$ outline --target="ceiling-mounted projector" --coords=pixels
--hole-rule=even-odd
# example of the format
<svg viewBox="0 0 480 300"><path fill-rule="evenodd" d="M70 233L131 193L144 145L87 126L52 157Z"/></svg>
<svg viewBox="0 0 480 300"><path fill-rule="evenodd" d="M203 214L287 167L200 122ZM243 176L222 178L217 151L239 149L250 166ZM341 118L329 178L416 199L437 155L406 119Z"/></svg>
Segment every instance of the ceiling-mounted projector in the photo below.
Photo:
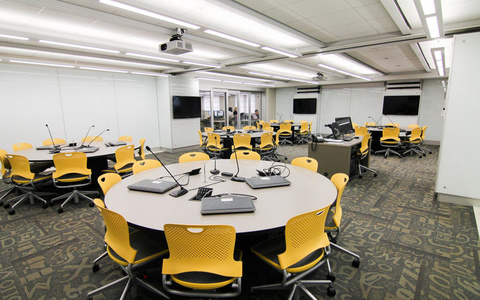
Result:
<svg viewBox="0 0 480 300"><path fill-rule="evenodd" d="M177 33L172 36L169 42L161 44L159 46L160 51L171 54L173 54L177 55L186 53L194 51L193 50L193 46L192 44L188 42L184 42L182 39L183 33L184 33L186 29L181 28L177 28Z"/></svg>

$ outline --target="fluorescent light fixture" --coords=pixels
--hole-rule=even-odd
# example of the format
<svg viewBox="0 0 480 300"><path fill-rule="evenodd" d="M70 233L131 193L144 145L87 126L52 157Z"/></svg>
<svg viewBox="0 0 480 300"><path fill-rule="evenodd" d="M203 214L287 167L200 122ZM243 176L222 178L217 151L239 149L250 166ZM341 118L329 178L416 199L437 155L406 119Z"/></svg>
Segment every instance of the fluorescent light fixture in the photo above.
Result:
<svg viewBox="0 0 480 300"><path fill-rule="evenodd" d="M260 47L260 44L255 43L245 40L229 35L215 31L208 29L203 32L220 37L226 39L234 41L240 43L248 45L254 47Z"/></svg>
<svg viewBox="0 0 480 300"><path fill-rule="evenodd" d="M127 52L125 55L138 57L152 59L164 61L176 62L180 62L180 60L167 58L160 57L147 55L133 53Z"/></svg>
<svg viewBox="0 0 480 300"><path fill-rule="evenodd" d="M435 1L433 0L420 0L421 4L424 14L427 15L435 14L436 12L435 5Z"/></svg>
<svg viewBox="0 0 480 300"><path fill-rule="evenodd" d="M373 79L369 78L358 75L348 72L342 70L329 66L322 64L317 64L317 66L331 70L349 76L358 78L363 80L370 81Z"/></svg>
<svg viewBox="0 0 480 300"><path fill-rule="evenodd" d="M436 38L440 37L440 32L438 22L438 20L436 16L430 16L425 19L426 21L428 30L431 38Z"/></svg>
<svg viewBox="0 0 480 300"><path fill-rule="evenodd" d="M25 37L15 36L3 34L0 34L0 37L5 38L13 39L22 40L29 40L29 38Z"/></svg>
<svg viewBox="0 0 480 300"><path fill-rule="evenodd" d="M263 81L263 82L267 81L274 82L271 80L267 79L263 79L250 77L233 75L225 74L221 74L208 72L204 71L196 72L196 73L200 73L208 75L213 75L217 76L228 77L233 78L239 80L245 79L246 80Z"/></svg>
<svg viewBox="0 0 480 300"><path fill-rule="evenodd" d="M272 75L272 79L273 78L284 80L293 80L291 78L285 77L280 76Z"/></svg>
<svg viewBox="0 0 480 300"><path fill-rule="evenodd" d="M140 75L154 76L159 77L168 77L168 75L166 74L153 73L141 72L131 72L131 74Z"/></svg>
<svg viewBox="0 0 480 300"><path fill-rule="evenodd" d="M9 60L9 62L14 63L28 64L37 65L48 66L57 67L70 68L74 68L74 66L72 65L70 65L57 64L49 63L37 62L29 61L13 60Z"/></svg>
<svg viewBox="0 0 480 300"><path fill-rule="evenodd" d="M121 52L120 51L94 47L88 46L79 45L66 43L60 42L51 41L45 40L39 40L40 43L43 43L55 45L69 47L84 49L89 50L99 51L104 52L117 54Z"/></svg>
<svg viewBox="0 0 480 300"><path fill-rule="evenodd" d="M221 80L226 83L242 84L244 83L239 81L225 80Z"/></svg>
<svg viewBox="0 0 480 300"><path fill-rule="evenodd" d="M79 67L79 69L89 70L98 71L110 72L119 73L128 73L128 71L121 70L109 69L98 68L88 67Z"/></svg>
<svg viewBox="0 0 480 300"><path fill-rule="evenodd" d="M193 65L200 66L216 68L221 68L221 66L217 65L216 65L201 63L186 61L181 62L183 63Z"/></svg>
<svg viewBox="0 0 480 300"><path fill-rule="evenodd" d="M260 86L273 87L276 85L272 84L258 83L249 82L245 82L226 80L218 79L214 78L198 77L196 78L199 80L209 81L220 82L229 83L240 84L249 85Z"/></svg>
<svg viewBox="0 0 480 300"><path fill-rule="evenodd" d="M185 22L165 16L146 10L125 4L119 2L108 0L101 0L98 2L115 7L132 12L153 18L167 22L175 24L180 26L185 27L196 30L200 28L200 26L199 26Z"/></svg>
<svg viewBox="0 0 480 300"><path fill-rule="evenodd" d="M201 77L197 77L198 80L213 81L217 82L221 82L222 81L221 79L207 78Z"/></svg>
<svg viewBox="0 0 480 300"><path fill-rule="evenodd" d="M434 48L432 49L431 50L433 59L439 76L445 76L445 61L444 48Z"/></svg>
<svg viewBox="0 0 480 300"><path fill-rule="evenodd" d="M272 75L262 73L254 72L250 72L250 71L247 73L260 76L268 77L272 77Z"/></svg>
<svg viewBox="0 0 480 300"><path fill-rule="evenodd" d="M264 50L265 50L282 55L293 58L295 58L299 56L289 53L279 50L270 47L264 46L260 48Z"/></svg>

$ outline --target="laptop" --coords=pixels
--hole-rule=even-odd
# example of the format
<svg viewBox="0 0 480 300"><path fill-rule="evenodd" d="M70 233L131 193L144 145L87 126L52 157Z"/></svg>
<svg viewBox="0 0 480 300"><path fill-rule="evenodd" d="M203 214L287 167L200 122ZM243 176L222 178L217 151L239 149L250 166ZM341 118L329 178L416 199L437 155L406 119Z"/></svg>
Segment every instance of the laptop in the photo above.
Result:
<svg viewBox="0 0 480 300"><path fill-rule="evenodd" d="M202 199L201 210L202 215L218 214L241 213L249 213L255 211L255 207L252 201L250 196L227 195L220 197L206 197Z"/></svg>
<svg viewBox="0 0 480 300"><path fill-rule="evenodd" d="M158 193L164 193L172 189L178 185L174 182L155 179L145 179L140 181L133 184L126 186L130 190L147 192Z"/></svg>
<svg viewBox="0 0 480 300"><path fill-rule="evenodd" d="M104 144L108 147L115 147L120 146L127 145L127 143L123 141L114 141L112 142L107 142Z"/></svg>
<svg viewBox="0 0 480 300"><path fill-rule="evenodd" d="M281 176L264 176L262 177L255 177L247 178L246 181L249 186L254 189L268 188L275 187L284 186L288 186L292 183L290 181Z"/></svg>
<svg viewBox="0 0 480 300"><path fill-rule="evenodd" d="M99 147L88 146L90 147L85 147L80 149L76 149L74 150L78 152L89 153L93 153L99 150Z"/></svg>

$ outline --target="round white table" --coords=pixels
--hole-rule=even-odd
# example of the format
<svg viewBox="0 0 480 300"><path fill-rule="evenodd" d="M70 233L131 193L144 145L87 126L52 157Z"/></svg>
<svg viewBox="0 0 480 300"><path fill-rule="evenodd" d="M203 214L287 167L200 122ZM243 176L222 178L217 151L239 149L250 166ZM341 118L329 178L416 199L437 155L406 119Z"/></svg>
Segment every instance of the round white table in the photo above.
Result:
<svg viewBox="0 0 480 300"><path fill-rule="evenodd" d="M168 223L183 224L224 224L231 225L235 228L237 233L250 233L284 227L290 218L297 215L330 205L335 201L337 193L336 188L330 180L322 175L304 168L290 165L286 165L291 172L287 179L292 182L290 186L260 189L252 189L244 182L235 182L226 177L225 181L208 186L213 188L213 194L232 193L246 194L258 197L253 202L256 208L256 212L250 213L208 215L201 215L201 201L190 200L197 192L196 188L215 182L209 178L214 165L214 160L167 165L172 174L181 174L202 167L200 175L189 176L189 183L184 187L190 191L185 195L177 198L171 197L168 193L160 194L127 190L127 186L145 179L152 179L168 175L163 167L148 170L129 177L118 183L110 189L105 198L107 208L122 214L129 223L147 228L158 230L163 230L163 226ZM272 162L249 160L239 160L240 170L238 175L246 178L258 176L256 169L262 170L271 166ZM217 168L222 172L229 172L235 174L237 170L235 160L217 160ZM163 180L173 180L165 176ZM289 174L287 169L284 174ZM284 164L274 163L281 166Z"/></svg>

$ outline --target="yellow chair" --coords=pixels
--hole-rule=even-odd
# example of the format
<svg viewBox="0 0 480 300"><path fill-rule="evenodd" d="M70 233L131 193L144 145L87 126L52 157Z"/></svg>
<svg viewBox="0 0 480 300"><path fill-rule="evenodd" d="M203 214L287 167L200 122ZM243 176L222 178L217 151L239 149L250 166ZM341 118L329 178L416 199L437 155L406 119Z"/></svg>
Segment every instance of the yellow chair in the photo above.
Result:
<svg viewBox="0 0 480 300"><path fill-rule="evenodd" d="M67 153L58 153L53 156L53 160L56 170L52 175L54 186L61 189L66 188L73 188L73 191L62 195L52 199L52 202L62 199L66 199L58 209L58 213L63 213L65 205L73 199L75 203L79 203L79 197L90 201L89 206L94 207L93 199L86 195L98 195L98 191L86 191L84 190L80 191L76 188L83 186L91 185L91 177L92 171L87 168L87 157L85 153L81 152L69 152Z"/></svg>
<svg viewBox="0 0 480 300"><path fill-rule="evenodd" d="M425 139L425 133L428 126L423 126L422 128L421 126L422 131L421 138L422 140L419 147L422 151L423 152L423 156L426 156L426 152L429 152L429 154L432 154L432 151L430 149L423 147L420 146L424 144L423 143Z"/></svg>
<svg viewBox="0 0 480 300"><path fill-rule="evenodd" d="M270 123L279 123L279 121L275 119L273 119L268 122Z"/></svg>
<svg viewBox="0 0 480 300"><path fill-rule="evenodd" d="M218 157L225 151L229 149L225 148L224 148L222 142L221 144L221 139L219 134L212 132L207 132L207 138L206 153L214 156Z"/></svg>
<svg viewBox="0 0 480 300"><path fill-rule="evenodd" d="M236 156L240 161L240 159L251 160L261 160L261 155L256 152L249 150L239 150L235 152L237 153L232 153L230 157L230 159L236 160Z"/></svg>
<svg viewBox="0 0 480 300"><path fill-rule="evenodd" d="M368 134L368 129L367 127L357 126L353 129L355 129L355 135L358 136L366 136L364 135Z"/></svg>
<svg viewBox="0 0 480 300"><path fill-rule="evenodd" d="M85 142L99 141L103 141L103 137L99 136L88 136L81 139L82 143Z"/></svg>
<svg viewBox="0 0 480 300"><path fill-rule="evenodd" d="M292 127L291 123L287 122L285 122L280 124L279 129L276 134L279 138L280 142L280 145L282 145L286 143L292 144L292 141L290 140L293 134Z"/></svg>
<svg viewBox="0 0 480 300"><path fill-rule="evenodd" d="M283 157L286 161L287 159L287 157L286 156L281 154L277 152L277 150L280 145L280 136L277 131L275 138L274 140L273 138L274 144L274 148L272 156L274 161L281 161L280 158L281 157Z"/></svg>
<svg viewBox="0 0 480 300"><path fill-rule="evenodd" d="M243 130L256 130L257 129L256 126L245 126L244 125Z"/></svg>
<svg viewBox="0 0 480 300"><path fill-rule="evenodd" d="M133 141L132 136L128 135L126 135L119 137L118 140L119 141L132 142Z"/></svg>
<svg viewBox="0 0 480 300"><path fill-rule="evenodd" d="M344 190L349 179L348 175L341 173L335 173L331 178L332 183L336 186L337 192L337 196L336 200L330 208L325 225L325 230L329 237L331 246L356 258L352 262L352 266L356 268L360 267L360 256L342 247L337 245L338 238L341 232L341 220L343 214L341 204L341 200Z"/></svg>
<svg viewBox="0 0 480 300"><path fill-rule="evenodd" d="M7 158L6 157L7 153L6 150L0 149L0 163L1 165L0 174L2 177L3 182L8 185L12 185L11 176L11 168ZM10 194L15 193L16 189L15 185L12 186L7 188L0 191L0 194L4 194L0 197L0 205L3 205L3 199L7 197Z"/></svg>
<svg viewBox="0 0 480 300"><path fill-rule="evenodd" d="M378 126L378 124L374 122L367 122L363 125L366 127L374 127Z"/></svg>
<svg viewBox="0 0 480 300"><path fill-rule="evenodd" d="M143 138L139 140L140 148L139 146L138 152L139 160L145 160L145 144L146 140L147 139Z"/></svg>
<svg viewBox="0 0 480 300"><path fill-rule="evenodd" d="M258 152L263 159L266 159L271 157L269 156L273 154L274 148L273 131L269 131L262 134L260 138L260 142L259 146L254 148L254 150ZM269 123L264 123L267 124Z"/></svg>
<svg viewBox="0 0 480 300"><path fill-rule="evenodd" d="M214 131L214 128L210 127L204 127L204 132L209 132Z"/></svg>
<svg viewBox="0 0 480 300"><path fill-rule="evenodd" d="M42 208L46 209L48 206L48 202L39 196L42 195L47 195L53 193L34 193L36 187L51 180L51 175L43 175L31 172L29 160L25 157L20 155L5 154L11 167L11 172L10 174L12 182L18 190L22 192L23 194L5 201L3 203L4 208L10 208L9 213L11 215L15 214L15 207L28 199L32 205L34 200L35 199L43 203ZM10 205L11 202L16 202L12 205Z"/></svg>
<svg viewBox="0 0 480 300"><path fill-rule="evenodd" d="M242 252L235 249L236 233L234 227L227 225L189 225L165 224L164 229L169 251L169 258L163 260L162 277L162 283L165 290L169 293L179 296L215 298L237 297L241 292L242 262ZM175 288L173 281L184 288Z"/></svg>
<svg viewBox="0 0 480 300"><path fill-rule="evenodd" d="M262 128L264 131L273 131L273 129L270 124L271 123L265 123L267 122L263 123Z"/></svg>
<svg viewBox="0 0 480 300"><path fill-rule="evenodd" d="M417 124L410 124L406 127L409 129L419 128L419 125Z"/></svg>
<svg viewBox="0 0 480 300"><path fill-rule="evenodd" d="M150 262L160 258L167 253L166 242L161 238L152 238L140 230L129 232L128 224L123 216L113 211L106 209L100 199L94 199L95 203L100 210L106 226L105 240L109 257L122 268L126 275L123 277L114 281L87 294L87 299L91 299L94 295L120 283L127 282L120 299L123 299L131 287L141 286L160 296L164 297L168 299L169 297L133 273L134 270Z"/></svg>
<svg viewBox="0 0 480 300"><path fill-rule="evenodd" d="M115 151L115 155L116 163L114 164L113 169L109 169L103 170L103 172L116 173L124 177L131 175L133 171L133 165L136 161L134 157L134 145L127 145L119 148Z"/></svg>
<svg viewBox="0 0 480 300"><path fill-rule="evenodd" d="M190 152L182 154L179 158L179 163L189 162L194 161L205 161L210 159L209 155L205 153L201 152Z"/></svg>
<svg viewBox="0 0 480 300"><path fill-rule="evenodd" d="M352 127L355 129L358 125L357 123L352 123Z"/></svg>
<svg viewBox="0 0 480 300"><path fill-rule="evenodd" d="M420 158L422 158L425 153L420 149L420 145L422 141L421 135L422 131L421 127L417 127L412 129L410 137L405 141L404 142L408 147L408 148L403 154L403 155L416 153L419 157Z"/></svg>
<svg viewBox="0 0 480 300"><path fill-rule="evenodd" d="M297 144L308 143L309 133L309 125L307 122L303 122L300 127L299 132L300 137Z"/></svg>
<svg viewBox="0 0 480 300"><path fill-rule="evenodd" d="M292 120L285 120L284 123L294 123L294 121Z"/></svg>
<svg viewBox="0 0 480 300"><path fill-rule="evenodd" d="M55 146L62 145L66 144L66 140L59 138L54 138L52 144L52 139L43 140L42 145L47 146L53 145L54 142Z"/></svg>
<svg viewBox="0 0 480 300"><path fill-rule="evenodd" d="M399 123L388 123L384 126L387 127L391 127L400 128Z"/></svg>
<svg viewBox="0 0 480 300"><path fill-rule="evenodd" d="M329 284L327 291L329 296L334 296L336 293L335 289L331 286L334 276L331 271L328 257L330 253L330 243L327 235L324 231L325 222L329 207L324 208L319 209L293 217L287 223L285 229L285 233L276 237L265 240L252 247L252 252L271 267L282 273L283 277L280 283L257 286L252 287L251 291L260 290L277 290L283 288L291 288L289 295L289 299L293 298L297 288L302 289L311 299L313 295L306 289L307 285ZM328 273L327 278L332 280L304 280L303 278L312 273L325 263L327 265Z"/></svg>
<svg viewBox="0 0 480 300"><path fill-rule="evenodd" d="M204 151L205 151L206 143L206 138L204 138L201 131L200 130L196 130L198 131L199 139L199 145L201 150Z"/></svg>
<svg viewBox="0 0 480 300"><path fill-rule="evenodd" d="M100 175L97 180L98 183L104 195L105 196L109 189L114 185L122 180L121 176L115 173L106 173L101 175Z"/></svg>
<svg viewBox="0 0 480 300"><path fill-rule="evenodd" d="M392 153L402 158L402 155L398 152L393 150L394 148L398 148L401 144L400 137L399 139L400 128L398 127L385 127L382 132L382 136L380 139L380 143L382 147L387 148L383 150L376 151L375 154L384 153L384 157L386 158L388 157L390 153Z"/></svg>
<svg viewBox="0 0 480 300"><path fill-rule="evenodd" d="M363 135L362 139L361 146L357 154L357 155L359 159L358 165L359 177L361 180L362 176L362 170L364 170L372 172L374 177L378 176L376 171L372 169L362 165L361 162L364 159L369 155L369 141L371 136L372 135L368 133L364 135Z"/></svg>
<svg viewBox="0 0 480 300"><path fill-rule="evenodd" d="M132 167L133 174L137 174L144 171L154 168L157 168L162 166L160 162L155 159L145 159L147 160L135 161Z"/></svg>
<svg viewBox="0 0 480 300"><path fill-rule="evenodd" d="M223 126L222 129L223 131L227 131L231 130L229 131L234 131L235 129L235 127L233 126Z"/></svg>
<svg viewBox="0 0 480 300"><path fill-rule="evenodd" d="M31 144L27 143L17 143L13 145L12 146L14 152L21 150L33 148L33 146Z"/></svg>
<svg viewBox="0 0 480 300"><path fill-rule="evenodd" d="M315 172L317 172L318 168L318 162L316 159L308 157L297 157L292 160L291 164L297 166L305 168Z"/></svg>
<svg viewBox="0 0 480 300"><path fill-rule="evenodd" d="M233 144L232 149L233 151L238 150L252 150L251 139L251 135L246 133L235 133L233 137Z"/></svg>

